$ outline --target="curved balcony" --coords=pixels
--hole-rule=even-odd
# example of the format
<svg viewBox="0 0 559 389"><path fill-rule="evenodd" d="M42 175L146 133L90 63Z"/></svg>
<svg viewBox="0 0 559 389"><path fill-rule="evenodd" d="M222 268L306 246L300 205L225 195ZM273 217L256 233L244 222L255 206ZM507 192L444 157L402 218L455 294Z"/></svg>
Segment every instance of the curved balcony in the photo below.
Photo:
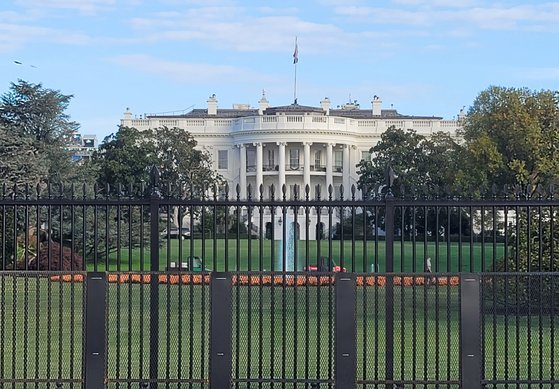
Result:
<svg viewBox="0 0 559 389"><path fill-rule="evenodd" d="M295 165L289 164L285 164L285 171L287 175L291 172L304 172L304 165L302 164ZM261 170L265 173L279 173L279 165L263 165ZM310 165L310 173L325 173L327 170L327 165ZM256 173L257 169L257 165L246 165L246 173ZM332 173L343 173L343 166L334 165L332 168Z"/></svg>

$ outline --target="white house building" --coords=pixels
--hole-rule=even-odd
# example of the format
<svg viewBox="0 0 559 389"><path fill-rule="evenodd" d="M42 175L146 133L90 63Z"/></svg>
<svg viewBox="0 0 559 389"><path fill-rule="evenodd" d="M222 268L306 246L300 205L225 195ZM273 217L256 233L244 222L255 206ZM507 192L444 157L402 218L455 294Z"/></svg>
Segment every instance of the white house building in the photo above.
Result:
<svg viewBox="0 0 559 389"><path fill-rule="evenodd" d="M370 158L369 149L379 141L382 133L391 126L404 129L413 129L421 135L428 136L436 132L443 131L455 136L460 124L462 110L456 120L444 120L440 117L403 115L392 109L383 109L381 100L375 95L369 109L362 109L355 101L333 109L329 98L322 99L319 107L305 106L296 103L284 106L271 106L264 94L258 103L258 108L252 108L246 104L234 104L231 110L219 108L216 96L212 94L207 101L207 109L195 109L182 115L146 115L134 118L132 112L127 109L120 124L141 130L165 126L171 128L176 127L189 131L198 142L198 147L206 150L212 155L215 168L234 189L239 183L241 190L241 198L247 198L247 186L269 188L272 184L278 189L285 185L290 194L294 185L299 185L302 189L309 185L311 198L315 197L315 187L320 184L323 199L330 184L334 189L334 196L339 197L339 187L343 184L346 199L352 185L356 185L358 178L356 166L360 160ZM269 215L266 223L280 224L280 219L272 221ZM276 190L276 198L281 195L281 188ZM253 195L258 192L254 188Z"/></svg>

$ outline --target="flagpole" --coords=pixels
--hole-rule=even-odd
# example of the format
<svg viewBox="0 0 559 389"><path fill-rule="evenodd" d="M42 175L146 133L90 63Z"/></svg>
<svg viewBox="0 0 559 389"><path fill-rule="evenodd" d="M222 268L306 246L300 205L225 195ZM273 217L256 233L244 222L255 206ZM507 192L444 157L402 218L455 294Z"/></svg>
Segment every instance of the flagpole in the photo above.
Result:
<svg viewBox="0 0 559 389"><path fill-rule="evenodd" d="M296 35L295 44L295 50L293 55L294 59L294 104L297 104L297 72L298 54L297 37Z"/></svg>
<svg viewBox="0 0 559 389"><path fill-rule="evenodd" d="M296 105L297 101L297 67L297 63L295 63L294 76L294 102Z"/></svg>

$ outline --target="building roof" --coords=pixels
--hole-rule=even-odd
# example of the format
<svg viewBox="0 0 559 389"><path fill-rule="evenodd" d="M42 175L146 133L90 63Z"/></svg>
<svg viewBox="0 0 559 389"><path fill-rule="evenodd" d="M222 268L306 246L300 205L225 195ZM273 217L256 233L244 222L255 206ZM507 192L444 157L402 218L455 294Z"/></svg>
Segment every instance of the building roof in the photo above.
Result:
<svg viewBox="0 0 559 389"><path fill-rule="evenodd" d="M329 109L329 116L335 116L358 119L376 118L385 119L442 119L442 117L430 116L423 116L403 115L398 113L396 109L381 109L381 116L374 116L371 109ZM259 109L222 109L218 108L216 115L209 115L207 109L194 109L186 114L176 115L148 115L148 117L167 118L235 118L259 116ZM264 115L276 115L280 113L295 115L306 114L311 113L315 115L325 115L326 113L323 108L319 107L306 106L297 104L283 106L269 107L264 110Z"/></svg>
<svg viewBox="0 0 559 389"><path fill-rule="evenodd" d="M375 118L388 119L442 119L442 117L428 116L403 115L398 113L396 109L381 109L381 116L374 116L371 109L356 109L352 110L342 109L330 109L329 116L336 116L359 119Z"/></svg>
<svg viewBox="0 0 559 389"><path fill-rule="evenodd" d="M287 105L287 106L268 107L264 112L265 115L274 115L278 113L295 114L312 113L316 113L320 114L325 115L325 111L322 108L318 107L305 106L294 103L296 104Z"/></svg>

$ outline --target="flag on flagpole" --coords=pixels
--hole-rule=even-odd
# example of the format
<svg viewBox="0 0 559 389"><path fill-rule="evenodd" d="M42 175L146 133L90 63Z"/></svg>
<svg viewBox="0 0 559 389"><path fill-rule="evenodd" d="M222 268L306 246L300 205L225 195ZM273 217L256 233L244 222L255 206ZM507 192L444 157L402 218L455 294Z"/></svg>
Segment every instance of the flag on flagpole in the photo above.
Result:
<svg viewBox="0 0 559 389"><path fill-rule="evenodd" d="M295 49L293 55L293 64L297 64L298 62L298 49L297 40L296 38Z"/></svg>

